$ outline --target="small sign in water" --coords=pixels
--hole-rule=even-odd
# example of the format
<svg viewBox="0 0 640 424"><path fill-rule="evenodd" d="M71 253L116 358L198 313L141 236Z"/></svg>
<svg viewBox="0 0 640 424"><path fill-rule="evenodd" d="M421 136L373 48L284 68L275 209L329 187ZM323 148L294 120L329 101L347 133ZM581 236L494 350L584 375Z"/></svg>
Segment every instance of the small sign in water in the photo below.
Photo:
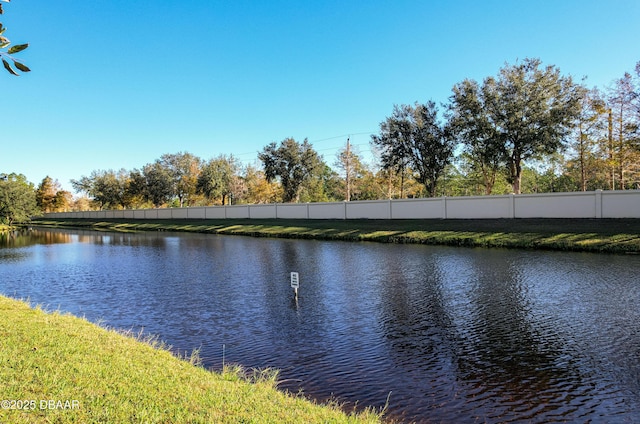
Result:
<svg viewBox="0 0 640 424"><path fill-rule="evenodd" d="M291 287L295 289L299 288L299 276L298 272L291 272Z"/></svg>

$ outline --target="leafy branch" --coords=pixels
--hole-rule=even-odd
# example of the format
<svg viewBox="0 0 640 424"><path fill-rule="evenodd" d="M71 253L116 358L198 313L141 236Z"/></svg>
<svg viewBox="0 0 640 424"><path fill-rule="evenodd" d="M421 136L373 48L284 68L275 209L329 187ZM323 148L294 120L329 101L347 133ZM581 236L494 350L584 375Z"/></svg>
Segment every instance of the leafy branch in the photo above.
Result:
<svg viewBox="0 0 640 424"><path fill-rule="evenodd" d="M2 60L3 65L6 70L13 75L19 76L18 72L11 65L9 61L13 62L13 66L18 70L24 72L29 72L30 70L25 64L13 57L13 55L26 49L29 45L28 43L16 45L9 47L11 43L10 40L3 35L6 29L1 22L0 25L0 57ZM2 3L7 3L11 0L0 0L0 14L4 13Z"/></svg>

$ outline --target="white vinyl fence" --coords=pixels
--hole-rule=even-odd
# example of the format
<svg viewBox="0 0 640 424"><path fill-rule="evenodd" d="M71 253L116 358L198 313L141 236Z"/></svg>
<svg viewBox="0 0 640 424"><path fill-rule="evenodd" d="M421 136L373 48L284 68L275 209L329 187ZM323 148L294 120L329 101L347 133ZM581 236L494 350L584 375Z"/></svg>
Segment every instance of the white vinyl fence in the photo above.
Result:
<svg viewBox="0 0 640 424"><path fill-rule="evenodd" d="M458 219L527 218L640 218L640 190L614 191L597 191L588 192L552 193L539 194L425 198L413 199L294 204L268 204L178 208L68 212L50 213L44 215L48 218L133 219L228 219L235 218L258 219Z"/></svg>

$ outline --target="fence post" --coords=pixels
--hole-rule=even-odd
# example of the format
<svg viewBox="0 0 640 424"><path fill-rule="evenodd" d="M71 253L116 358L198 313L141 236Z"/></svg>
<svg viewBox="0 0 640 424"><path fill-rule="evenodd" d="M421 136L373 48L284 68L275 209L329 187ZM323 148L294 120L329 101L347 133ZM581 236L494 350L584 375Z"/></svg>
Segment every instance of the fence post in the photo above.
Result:
<svg viewBox="0 0 640 424"><path fill-rule="evenodd" d="M447 207L446 196L443 195L441 205L442 203L442 219L447 219Z"/></svg>
<svg viewBox="0 0 640 424"><path fill-rule="evenodd" d="M514 193L510 193L509 196L509 217L513 219L514 218L516 218L515 205L515 195Z"/></svg>
<svg viewBox="0 0 640 424"><path fill-rule="evenodd" d="M603 190L599 189L595 191L595 218L602 218L602 205L603 207L602 200L602 196Z"/></svg>

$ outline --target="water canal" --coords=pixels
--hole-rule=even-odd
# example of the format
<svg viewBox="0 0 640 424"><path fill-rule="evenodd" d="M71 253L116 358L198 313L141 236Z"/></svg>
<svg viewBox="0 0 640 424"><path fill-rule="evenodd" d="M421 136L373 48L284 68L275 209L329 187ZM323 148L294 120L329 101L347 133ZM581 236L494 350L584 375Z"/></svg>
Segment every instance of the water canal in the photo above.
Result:
<svg viewBox="0 0 640 424"><path fill-rule="evenodd" d="M254 238L249 237L158 233L127 234L56 230L36 230L0 239L0 292L120 328L150 332L182 352L199 348L206 367L220 369L223 360L251 367L273 367L281 370L282 388L295 392L300 388L309 396L322 401L333 397L350 405L382 407L389 398L388 416L406 422L639 422L640 412L640 257L552 252ZM294 301L288 275L294 270L300 273L299 300Z"/></svg>

